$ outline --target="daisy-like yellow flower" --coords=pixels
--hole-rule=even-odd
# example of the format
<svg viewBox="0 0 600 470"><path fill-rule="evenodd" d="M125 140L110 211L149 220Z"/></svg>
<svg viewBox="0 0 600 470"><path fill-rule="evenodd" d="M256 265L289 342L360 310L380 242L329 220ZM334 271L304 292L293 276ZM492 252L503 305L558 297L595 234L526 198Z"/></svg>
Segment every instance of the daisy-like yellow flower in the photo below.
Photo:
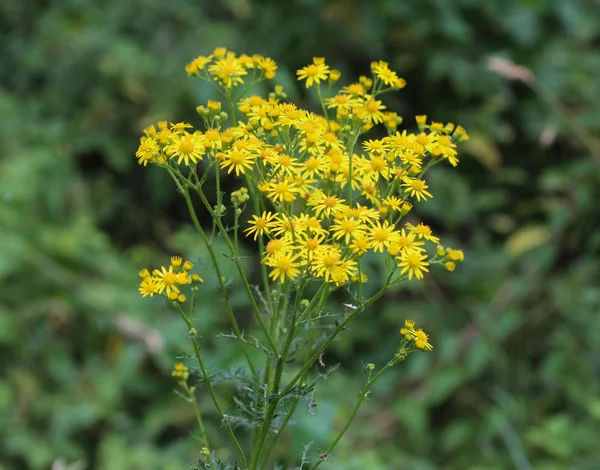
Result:
<svg viewBox="0 0 600 470"><path fill-rule="evenodd" d="M152 297L156 294L160 294L160 286L157 280L150 276L145 276L142 280L140 284L139 291L143 297L149 296Z"/></svg>
<svg viewBox="0 0 600 470"><path fill-rule="evenodd" d="M354 107L360 105L360 101L356 98L349 94L341 93L329 98L324 99L327 108L334 109L344 109L348 111Z"/></svg>
<svg viewBox="0 0 600 470"><path fill-rule="evenodd" d="M159 148L157 141L153 138L149 137L142 137L138 149L135 154L138 159L138 164L145 166L158 154Z"/></svg>
<svg viewBox="0 0 600 470"><path fill-rule="evenodd" d="M167 270L163 265L160 270L157 269L152 272L158 284L159 293L163 293L165 290L168 296L172 292L179 294L179 290L176 285L177 281L177 274L173 270L173 266L170 266Z"/></svg>
<svg viewBox="0 0 600 470"><path fill-rule="evenodd" d="M307 236L305 235L297 241L297 247L299 247L299 254L302 259L310 261L313 257L316 251L323 243L325 236L323 235L319 235Z"/></svg>
<svg viewBox="0 0 600 470"><path fill-rule="evenodd" d="M406 228L417 235L419 239L423 238L434 243L439 243L439 237L433 236L432 233L431 228L427 225L420 223L416 226L415 226L407 222Z"/></svg>
<svg viewBox="0 0 600 470"><path fill-rule="evenodd" d="M278 215L275 221L274 219L272 232L274 236L281 237L285 237L289 238L293 240L303 233L303 228L297 224L295 218L288 216L284 214L278 214Z"/></svg>
<svg viewBox="0 0 600 470"><path fill-rule="evenodd" d="M327 229L323 228L319 219L315 217L312 217L308 214L301 214L296 220L296 225L308 234L313 235L317 235L325 237L328 233Z"/></svg>
<svg viewBox="0 0 600 470"><path fill-rule="evenodd" d="M330 229L334 239L337 240L343 238L345 243L348 244L351 238L359 236L364 234L365 226L361 224L359 220L352 217L343 217L343 218L336 220L332 225Z"/></svg>
<svg viewBox="0 0 600 470"><path fill-rule="evenodd" d="M263 254L263 259L265 263L282 253L289 252L292 246L292 242L288 239L278 238L269 241L266 246L265 250Z"/></svg>
<svg viewBox="0 0 600 470"><path fill-rule="evenodd" d="M198 161L202 160L205 149L202 137L196 134L191 134L185 131L181 134L174 134L170 144L166 148L166 154L171 158L176 158L179 165L183 161L186 166L190 166L190 162L195 165Z"/></svg>
<svg viewBox="0 0 600 470"><path fill-rule="evenodd" d="M240 84L244 83L243 76L247 74L247 72L242 62L232 53L228 53L225 57L215 61L213 64L209 65L208 70L215 80L219 81L223 85L228 88L234 87Z"/></svg>
<svg viewBox="0 0 600 470"><path fill-rule="evenodd" d="M383 198L382 201L382 205L386 206L390 209L396 211L400 211L402 206L402 200L395 196L388 196L390 197Z"/></svg>
<svg viewBox="0 0 600 470"><path fill-rule="evenodd" d="M186 65L185 69L188 75L194 75L199 71L205 69L206 65L212 61L213 56L209 55L208 57L203 56L199 56Z"/></svg>
<svg viewBox="0 0 600 470"><path fill-rule="evenodd" d="M403 252L398 259L398 266L402 268L401 274L407 273L409 281L414 276L418 279L422 279L424 276L423 272L428 272L429 261L426 261L428 255L415 251L409 251L407 252Z"/></svg>
<svg viewBox="0 0 600 470"><path fill-rule="evenodd" d="M331 282L339 285L348 281L350 277L354 275L357 271L355 261L343 259L339 247L328 245L323 245L316 250L311 263L311 269L317 277L322 277L327 282Z"/></svg>
<svg viewBox="0 0 600 470"><path fill-rule="evenodd" d="M405 80L397 76L396 72L389 69L388 63L383 61L373 62L371 65L371 69L377 78L379 78L384 84L396 89L403 88L406 84Z"/></svg>
<svg viewBox="0 0 600 470"><path fill-rule="evenodd" d="M222 149L222 141L220 132L216 129L208 129L204 134L204 146L208 149Z"/></svg>
<svg viewBox="0 0 600 470"><path fill-rule="evenodd" d="M363 109L365 110L370 122L375 124L383 122L383 115L382 111L387 108L381 102L372 97L367 98L369 99L364 100L363 105Z"/></svg>
<svg viewBox="0 0 600 470"><path fill-rule="evenodd" d="M276 202L289 203L293 202L296 199L296 195L299 191L295 183L286 180L278 181L269 184L267 194L269 198Z"/></svg>
<svg viewBox="0 0 600 470"><path fill-rule="evenodd" d="M254 234L254 240L256 241L257 237L264 235L269 235L272 228L273 228L275 219L276 219L277 215L270 212L264 211L261 216L253 215L251 220L248 221L249 227L243 231L248 236Z"/></svg>
<svg viewBox="0 0 600 470"><path fill-rule="evenodd" d="M352 252L357 254L359 256L363 255L372 247L372 243L367 236L361 233L352 239L352 241L349 246Z"/></svg>
<svg viewBox="0 0 600 470"><path fill-rule="evenodd" d="M306 80L305 87L309 88L313 86L313 84L318 84L322 81L327 80L328 76L330 72L329 66L324 63L320 58L313 58L313 63L298 70L297 72L298 80Z"/></svg>
<svg viewBox="0 0 600 470"><path fill-rule="evenodd" d="M429 342L429 336L421 329L417 329L419 330L414 331L414 336L415 346L419 349L426 351L430 351L434 348Z"/></svg>
<svg viewBox="0 0 600 470"><path fill-rule="evenodd" d="M246 170L251 170L254 163L257 158L256 154L244 150L240 150L233 148L223 154L223 158L220 162L221 169L228 169L228 174L235 170L235 175L245 174Z"/></svg>
<svg viewBox="0 0 600 470"><path fill-rule="evenodd" d="M323 216L326 217L339 213L349 207L344 204L345 200L337 197L333 195L329 196L319 191L319 192L313 194L308 201L308 205L314 207L314 211L317 217Z"/></svg>
<svg viewBox="0 0 600 470"><path fill-rule="evenodd" d="M413 178L406 176L402 178L403 183L400 185L405 188L404 192L412 197L416 197L418 201L433 197L432 194L427 191L428 187L425 181L417 178Z"/></svg>
<svg viewBox="0 0 600 470"><path fill-rule="evenodd" d="M375 140L368 140L363 142L362 144L366 151L373 154L378 155L386 152L387 148L385 141L377 139Z"/></svg>
<svg viewBox="0 0 600 470"><path fill-rule="evenodd" d="M423 247L424 242L415 240L415 233L413 232L406 233L405 229L402 229L397 239L395 240L394 245L397 249L397 253L393 253L389 250L391 255L395 256L399 253L407 253L412 251L421 252L425 250Z"/></svg>
<svg viewBox="0 0 600 470"><path fill-rule="evenodd" d="M286 279L294 280L299 275L300 271L298 268L302 265L298 262L299 254L294 255L289 252L281 252L270 258L266 263L267 265L273 268L269 275L273 280L277 280L281 283L284 283Z"/></svg>
<svg viewBox="0 0 600 470"><path fill-rule="evenodd" d="M458 163L457 153L456 148L456 144L452 143L451 139L444 135L439 135L434 141L426 146L427 150L433 155L437 157L442 156L448 159L452 166L456 167Z"/></svg>
<svg viewBox="0 0 600 470"><path fill-rule="evenodd" d="M351 84L346 86L341 89L340 92L360 97L364 95L366 90L365 89L362 84L358 83L353 83Z"/></svg>
<svg viewBox="0 0 600 470"><path fill-rule="evenodd" d="M278 67L276 63L273 59L266 57L258 57L257 64L258 68L262 70L265 75L265 78L270 80L274 78L276 74L276 71Z"/></svg>
<svg viewBox="0 0 600 470"><path fill-rule="evenodd" d="M369 238L374 251L377 252L383 252L388 247L396 242L398 238L398 234L393 225L386 221L376 221L371 224L369 232Z"/></svg>

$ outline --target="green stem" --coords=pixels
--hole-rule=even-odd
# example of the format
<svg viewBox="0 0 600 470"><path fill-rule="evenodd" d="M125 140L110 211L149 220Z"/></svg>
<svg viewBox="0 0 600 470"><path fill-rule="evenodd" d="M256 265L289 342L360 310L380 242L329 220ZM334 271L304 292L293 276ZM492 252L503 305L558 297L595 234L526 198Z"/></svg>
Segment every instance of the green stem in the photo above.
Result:
<svg viewBox="0 0 600 470"><path fill-rule="evenodd" d="M363 310L382 296L390 285L390 281L395 269L389 273L386 284L375 294L364 303L362 307L357 308L342 321L305 364L301 369L290 381L281 393L282 396L288 393L298 381L303 377L306 372L337 336L346 326L352 320Z"/></svg>
<svg viewBox="0 0 600 470"><path fill-rule="evenodd" d="M184 196L191 217L194 225L209 253L217 278L218 284L226 306L226 310L233 329L237 337L245 357L251 370L253 377L258 381L258 374L244 343L242 338L240 329L234 314L220 268L212 245L202 228L194 210L188 190L182 186L178 179L173 173L170 168L169 171L177 186Z"/></svg>
<svg viewBox="0 0 600 470"><path fill-rule="evenodd" d="M322 96L321 87L320 83L318 83L316 89L317 87L317 92L320 103L322 108L323 114L327 121L328 127L329 129L330 127L329 118L328 114L327 109L323 100Z"/></svg>
<svg viewBox="0 0 600 470"><path fill-rule="evenodd" d="M243 268L240 262L238 254L235 249L227 232L220 219L211 207L204 193L201 188L195 187L196 191L199 195L203 203L210 214L216 221L221 234L229 249L231 255L243 284L252 308L255 317L260 326L272 352L276 354L277 350L276 346L263 319L251 288ZM184 195L187 194L187 198L189 199L189 194L186 187Z"/></svg>
<svg viewBox="0 0 600 470"><path fill-rule="evenodd" d="M370 389L377 380L386 370L397 362L396 359L392 359L371 379L369 379L362 390L353 410L346 423L342 429L324 453L326 455L332 451L347 431L355 418L361 405L370 392ZM326 460L320 459L311 466L308 470L313 470Z"/></svg>
<svg viewBox="0 0 600 470"><path fill-rule="evenodd" d="M204 365L197 339L192 336L191 340L197 362L200 368L201 374L214 406L220 417L221 421L225 427L230 438L240 457L244 467L247 467L247 461L244 453L229 423L224 418L224 414L218 401L210 380L208 373ZM191 323L177 302L173 302L173 304L186 324L189 332L193 328Z"/></svg>
<svg viewBox="0 0 600 470"><path fill-rule="evenodd" d="M348 199L349 205L352 209L353 199L353 190L352 186L353 178L353 150L360 134L358 130L355 130L356 136L351 140L347 146L347 149L349 157L349 165L348 188Z"/></svg>
<svg viewBox="0 0 600 470"><path fill-rule="evenodd" d="M283 393L277 397L278 393L283 371L283 366L286 361L290 346L295 336L298 322L307 316L312 314L312 311L319 311L326 299L329 291L326 283L323 283L315 294L309 305L302 314L294 313L286 341L281 353L277 358L277 362L276 369L273 380L273 386L269 388L269 396L273 395L269 403L263 423L259 431L259 436L253 447L251 465L251 470L255 470L258 464L263 446L268 434L275 412ZM299 300L301 293L299 289L296 297L295 306L299 305ZM274 444L272 444L263 460L266 462ZM307 357L310 353L310 346L307 352ZM318 304L313 303L318 299ZM289 419L285 419L286 425Z"/></svg>
<svg viewBox="0 0 600 470"><path fill-rule="evenodd" d="M236 115L235 104L233 100L233 93L231 89L229 89L227 94L227 98L229 105L230 112L231 114L232 124L234 127L237 126L237 119Z"/></svg>
<svg viewBox="0 0 600 470"><path fill-rule="evenodd" d="M206 448L210 451L210 447L207 435L205 429L203 421L201 417L195 396L193 387L189 387L184 381L184 387L193 406L195 413L196 418L200 431L201 437Z"/></svg>
<svg viewBox="0 0 600 470"><path fill-rule="evenodd" d="M272 298L266 265L260 262L260 266L264 290L265 290L264 294L267 301L267 306L272 313L273 309ZM249 191L254 211L257 216L261 215L260 202L260 198L257 194L255 188L246 174L245 177L246 185ZM259 248L260 257L264 251L264 240L262 235L258 236Z"/></svg>

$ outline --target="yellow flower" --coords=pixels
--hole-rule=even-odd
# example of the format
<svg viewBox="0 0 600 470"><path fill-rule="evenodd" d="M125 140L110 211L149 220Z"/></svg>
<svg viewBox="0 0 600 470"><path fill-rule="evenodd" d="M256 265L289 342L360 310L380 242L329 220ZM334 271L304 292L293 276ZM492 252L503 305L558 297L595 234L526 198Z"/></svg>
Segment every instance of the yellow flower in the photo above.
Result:
<svg viewBox="0 0 600 470"><path fill-rule="evenodd" d="M403 182L401 186L405 187L404 191L412 197L416 197L418 201L433 197L432 194L427 191L428 186L425 181L417 178L412 178L406 176L402 178Z"/></svg>
<svg viewBox="0 0 600 470"><path fill-rule="evenodd" d="M257 66L262 70L265 75L265 78L269 79L273 79L276 75L276 71L278 67L276 63L273 59L264 57L260 57L257 62Z"/></svg>
<svg viewBox="0 0 600 470"><path fill-rule="evenodd" d="M298 70L297 72L298 80L306 80L306 87L308 88L313 86L313 84L318 84L322 81L327 79L329 74L329 67L323 62L317 58L313 58L313 63Z"/></svg>
<svg viewBox="0 0 600 470"><path fill-rule="evenodd" d="M328 233L327 229L323 228L320 220L307 214L300 214L296 222L297 226L308 233L312 235L326 236Z"/></svg>
<svg viewBox="0 0 600 470"><path fill-rule="evenodd" d="M340 109L350 110L354 107L360 104L359 100L355 98L350 94L346 94L342 93L330 98L325 99L325 103L327 106L327 108Z"/></svg>
<svg viewBox="0 0 600 470"><path fill-rule="evenodd" d="M262 216L253 215L251 220L248 223L250 227L244 230L247 236L254 234L254 240L256 240L258 236L267 235L269 234L274 225L274 219L276 219L276 214L269 212L263 211Z"/></svg>
<svg viewBox="0 0 600 470"><path fill-rule="evenodd" d="M357 255L361 256L367 252L372 246L372 242L370 241L368 237L361 233L355 237L353 239L349 246L352 252L356 253Z"/></svg>
<svg viewBox="0 0 600 470"><path fill-rule="evenodd" d="M174 256L172 257L171 258L171 264L174 268L178 268L181 266L182 262L182 258L178 256Z"/></svg>
<svg viewBox="0 0 600 470"><path fill-rule="evenodd" d="M423 272L428 272L428 268L429 262L426 261L427 255L414 251L409 251L407 252L403 252L398 259L398 266L402 268L401 273L402 274L408 273L408 279L411 280L413 276L421 280L424 276Z"/></svg>
<svg viewBox="0 0 600 470"><path fill-rule="evenodd" d="M238 150L234 148L226 152L225 152L220 164L221 168L228 169L227 173L230 174L234 169L237 177L241 174L245 174L246 170L252 169L253 164L257 157L257 155L244 150Z"/></svg>
<svg viewBox="0 0 600 470"><path fill-rule="evenodd" d="M316 251L322 244L325 238L325 235L315 235L311 237L307 236L302 237L298 240L297 244L299 248L299 253L302 259L306 260L310 260L313 256Z"/></svg>
<svg viewBox="0 0 600 470"><path fill-rule="evenodd" d="M295 183L283 180L269 184L269 188L267 194L269 198L275 202L290 203L296 199L296 193L298 193L298 189Z"/></svg>
<svg viewBox="0 0 600 470"><path fill-rule="evenodd" d="M349 260L344 260L338 247L327 245L321 245L316 251L311 263L311 268L317 277L323 277L326 282L331 282L339 285L344 283L357 272L356 266L356 262Z"/></svg>
<svg viewBox="0 0 600 470"><path fill-rule="evenodd" d="M363 102L363 109L365 110L370 122L377 124L383 122L383 115L382 110L386 109L382 102L377 100L372 97L370 97Z"/></svg>
<svg viewBox="0 0 600 470"><path fill-rule="evenodd" d="M300 255L299 254L293 255L287 252L281 252L268 260L265 264L273 268L269 275L273 280L277 280L281 283L285 282L286 278L292 280L296 278L301 271L297 268L302 265L297 261Z"/></svg>
<svg viewBox="0 0 600 470"><path fill-rule="evenodd" d="M263 262L268 262L269 260L282 253L290 251L290 248L292 244L291 241L292 240L279 238L280 239L274 239L268 242L266 246L265 251L263 254Z"/></svg>
<svg viewBox="0 0 600 470"><path fill-rule="evenodd" d="M194 164L201 160L205 151L202 138L195 134L191 134L184 131L182 135L175 134L172 140L172 143L166 147L166 153L172 158L177 158L177 162L179 165L183 161L186 166L189 166L190 161Z"/></svg>
<svg viewBox="0 0 600 470"><path fill-rule="evenodd" d="M423 238L434 243L439 243L439 237L432 236L432 232L430 227L424 224L420 223L416 226L415 226L407 222L406 228L417 235L419 239Z"/></svg>
<svg viewBox="0 0 600 470"><path fill-rule="evenodd" d="M314 211L317 217L323 216L328 217L333 214L335 215L348 207L343 203L346 201L335 196L329 196L319 191L319 192L314 193L308 201L308 206L314 206Z"/></svg>
<svg viewBox="0 0 600 470"><path fill-rule="evenodd" d="M135 154L138 159L138 164L145 166L155 157L159 150L158 142L154 138L148 137L142 137L138 149Z"/></svg>
<svg viewBox="0 0 600 470"><path fill-rule="evenodd" d="M215 80L219 82L227 88L231 88L243 83L244 83L242 76L248 74L242 62L234 56L236 55L228 52L226 56L216 61L207 68Z"/></svg>
<svg viewBox="0 0 600 470"><path fill-rule="evenodd" d="M395 243L398 239L398 234L390 223L385 220L382 224L380 221L372 222L369 232L370 241L375 252L383 252L384 249Z"/></svg>
<svg viewBox="0 0 600 470"><path fill-rule="evenodd" d="M166 290L167 295L170 295L172 291L179 295L179 289L175 285L177 281L176 273L173 271L173 267L171 265L168 270L163 266L160 271L155 269L153 273L158 283L159 294Z"/></svg>
<svg viewBox="0 0 600 470"><path fill-rule="evenodd" d="M431 351L434 347L428 342L429 338L427 334L421 329L414 331L415 346L420 349L426 351Z"/></svg>
<svg viewBox="0 0 600 470"><path fill-rule="evenodd" d="M213 57L212 55L207 57L203 56L199 56L186 65L185 69L188 75L192 75L196 74L200 70L204 70L207 64L210 63Z"/></svg>
<svg viewBox="0 0 600 470"><path fill-rule="evenodd" d="M451 248L447 248L447 253L449 257L452 261L457 261L461 262L464 261L464 254L462 250L455 250Z"/></svg>
<svg viewBox="0 0 600 470"><path fill-rule="evenodd" d="M345 217L336 221L332 225L330 229L332 233L335 240L339 240L342 237L347 245L352 237L356 237L364 233L364 226L357 220L351 217Z"/></svg>
<svg viewBox="0 0 600 470"><path fill-rule="evenodd" d="M148 276L143 278L140 284L139 291L143 297L149 296L152 297L156 294L160 293L160 287L158 281L152 277Z"/></svg>
<svg viewBox="0 0 600 470"><path fill-rule="evenodd" d="M171 375L174 377L180 378L184 380L187 380L189 376L189 370L185 365L181 363L178 363L174 365L174 370L173 370Z"/></svg>

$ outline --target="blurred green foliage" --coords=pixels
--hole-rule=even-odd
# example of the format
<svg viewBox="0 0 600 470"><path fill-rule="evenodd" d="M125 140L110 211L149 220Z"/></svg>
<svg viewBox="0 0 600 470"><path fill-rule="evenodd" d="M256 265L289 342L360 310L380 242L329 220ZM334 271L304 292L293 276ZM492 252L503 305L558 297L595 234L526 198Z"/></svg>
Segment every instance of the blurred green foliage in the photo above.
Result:
<svg viewBox="0 0 600 470"><path fill-rule="evenodd" d="M328 465L333 469L529 469L552 470L600 468L597 443L600 439L600 262L600 161L594 136L600 135L600 6L587 0L404 0L290 0L158 1L25 0L0 3L0 237L0 470L81 469L187 469L199 451L187 434L196 432L188 405L175 395L168 370L185 345L182 325L159 305L136 295L137 269L162 263L175 251L202 263L203 255L172 184L159 172L137 168L133 156L141 128L157 119L194 120L193 109L211 95L183 72L185 62L222 44L240 52L270 54L280 65L277 81L286 85L289 96L313 102L294 82L295 70L315 56L324 56L347 77L367 72L370 60L386 59L408 82L407 88L386 102L410 121L415 113L463 124L472 135L458 170L437 167L429 185L437 196L418 214L452 245L465 249L467 259L454 274L435 272L426 281L393 293L362 318L326 356L327 363L343 365L318 391L316 415L300 410L279 454L292 465L310 440L315 459L355 399L362 362L384 362L397 343L397 330L404 317L412 317L430 331L435 350L400 367L378 388ZM239 359L225 339L213 340L214 334L228 328L220 314L216 286L209 281L200 324L214 367L234 367ZM490 57L501 56L528 67L543 86L542 96L521 82L512 82L488 69ZM243 325L250 323L243 298L231 288ZM205 396L200 397L212 431L220 432ZM593 137L585 144L573 127ZM376 265L368 275L377 280Z"/></svg>

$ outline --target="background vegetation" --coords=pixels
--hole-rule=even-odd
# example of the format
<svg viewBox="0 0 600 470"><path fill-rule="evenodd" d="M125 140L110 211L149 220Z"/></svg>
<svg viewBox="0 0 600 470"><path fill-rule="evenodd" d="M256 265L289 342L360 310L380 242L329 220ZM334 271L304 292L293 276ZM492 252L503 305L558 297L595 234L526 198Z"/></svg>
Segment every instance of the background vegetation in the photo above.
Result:
<svg viewBox="0 0 600 470"><path fill-rule="evenodd" d="M370 312L325 356L328 364L342 363L318 396L315 416L301 410L281 452L291 466L309 441L315 458L354 400L363 362L383 362L397 342L400 322L408 315L430 331L435 350L395 369L375 393L326 468L337 469L589 470L600 468L600 284L600 154L597 137L600 133L600 7L595 0L370 0L289 0L159 1L24 0L0 2L0 371L0 469L181 470L194 462L198 449L187 435L195 429L189 406L174 394L169 370L183 348L181 324L158 303L142 300L136 292L137 272L141 266L161 264L175 251L202 261L203 255L172 185L160 172L139 169L133 156L142 127L159 119L196 121L193 109L210 95L182 70L187 60L223 44L239 52L266 54L281 64L277 79L292 98L314 105L295 82L294 71L321 55L349 79L367 71L371 60L386 59L409 84L386 103L412 123L413 114L462 123L472 135L458 170L437 167L430 184L437 197L422 207L420 216L468 257L453 275L439 272L388 296ZM226 329L226 319L220 315L215 286L207 286L200 327L215 367L232 367L238 360L225 340L213 341L214 333ZM531 86L489 70L491 57L503 57L530 68L537 81ZM244 298L235 299L244 321ZM209 428L218 432L219 424L209 417ZM201 396L201 405L209 414L210 404Z"/></svg>

